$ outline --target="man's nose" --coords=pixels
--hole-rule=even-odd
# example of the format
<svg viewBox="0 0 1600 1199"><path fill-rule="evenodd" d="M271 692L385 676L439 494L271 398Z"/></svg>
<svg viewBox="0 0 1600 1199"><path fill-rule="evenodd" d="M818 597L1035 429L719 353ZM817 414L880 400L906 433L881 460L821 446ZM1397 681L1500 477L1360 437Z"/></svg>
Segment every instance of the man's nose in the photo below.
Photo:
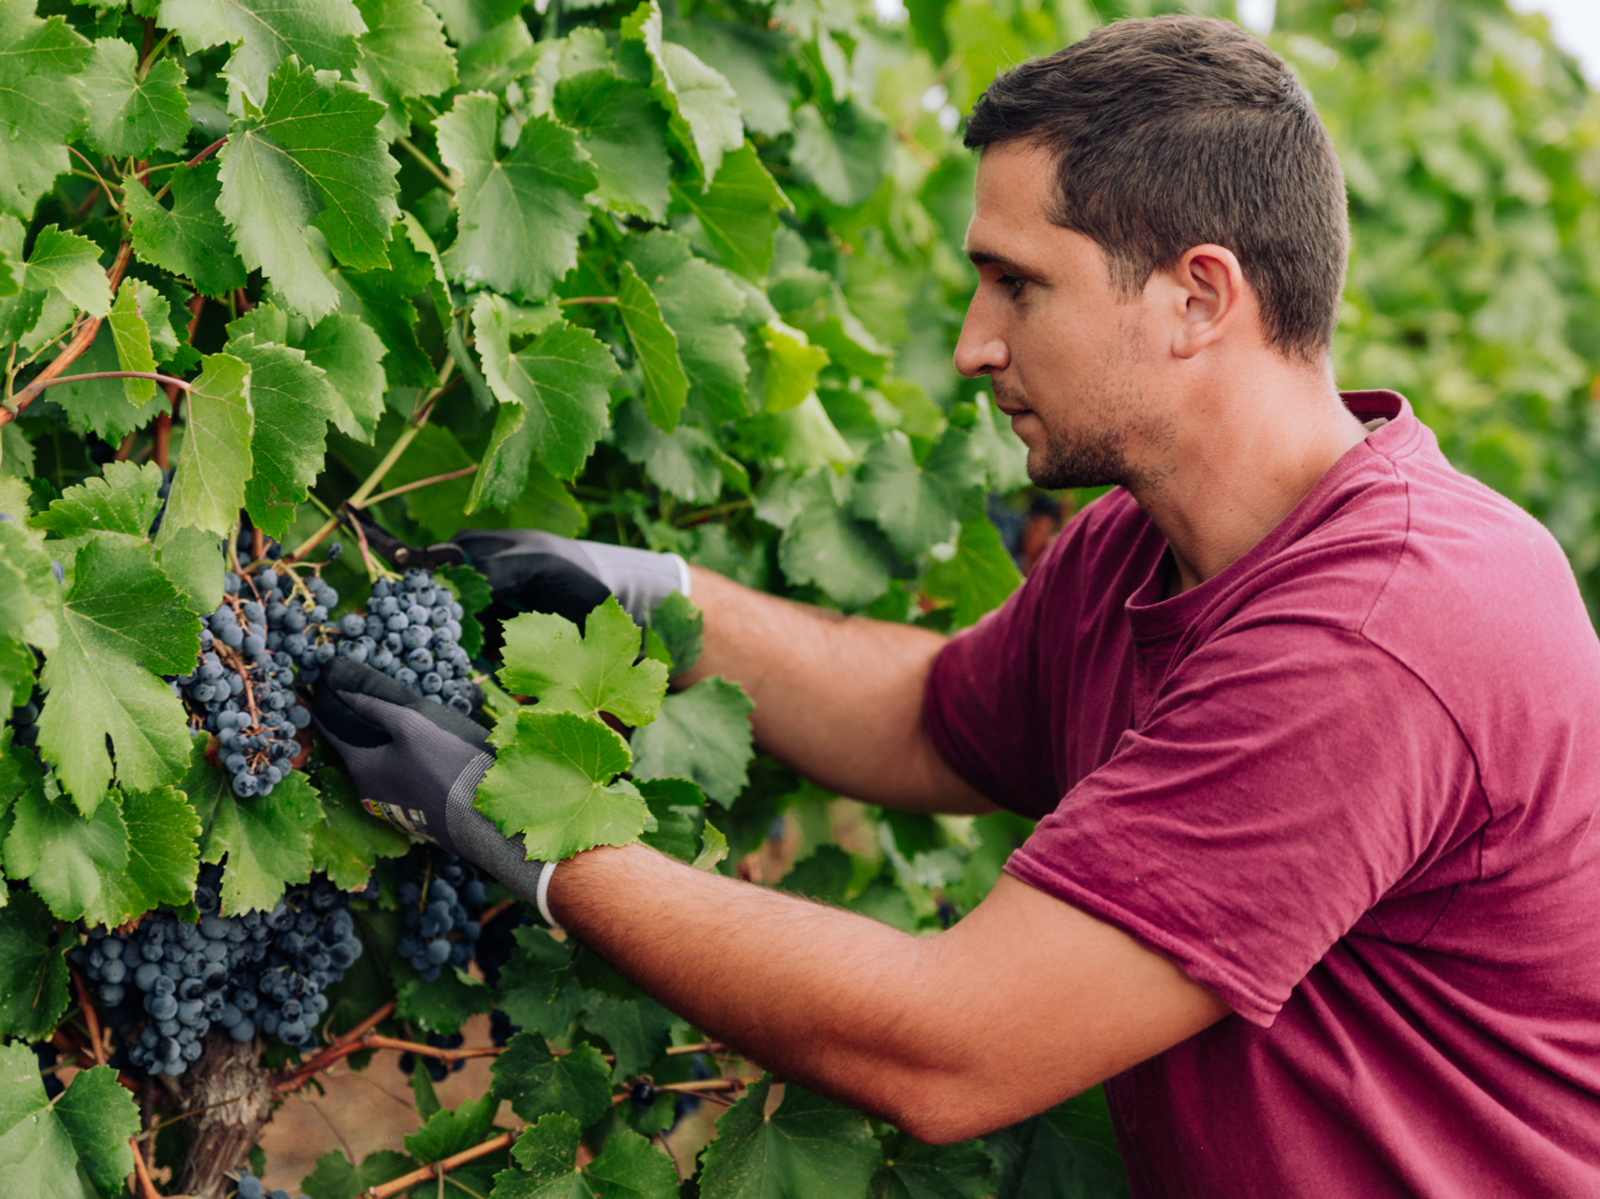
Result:
<svg viewBox="0 0 1600 1199"><path fill-rule="evenodd" d="M992 323L985 319L983 298L981 293L975 296L970 304L954 354L954 366L963 376L972 377L1003 371L1009 364L1009 348Z"/></svg>

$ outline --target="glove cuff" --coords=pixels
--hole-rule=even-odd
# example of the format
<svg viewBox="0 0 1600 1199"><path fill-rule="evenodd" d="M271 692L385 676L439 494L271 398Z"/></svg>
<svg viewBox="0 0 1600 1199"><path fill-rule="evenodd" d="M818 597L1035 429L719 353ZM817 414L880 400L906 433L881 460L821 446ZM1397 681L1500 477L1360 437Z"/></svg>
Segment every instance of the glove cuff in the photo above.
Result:
<svg viewBox="0 0 1600 1199"><path fill-rule="evenodd" d="M584 540L576 542L594 563L597 577L614 594L625 611L642 627L647 626L657 604L672 591L677 590L687 597L690 590L690 575L687 562L677 553L652 551Z"/></svg>

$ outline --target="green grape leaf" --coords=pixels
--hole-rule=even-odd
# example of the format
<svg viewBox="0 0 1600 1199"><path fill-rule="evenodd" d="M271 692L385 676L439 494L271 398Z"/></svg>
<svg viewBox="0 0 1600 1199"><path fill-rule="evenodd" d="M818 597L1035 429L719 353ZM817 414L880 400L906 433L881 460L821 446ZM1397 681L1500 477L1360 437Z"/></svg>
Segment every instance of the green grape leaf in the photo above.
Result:
<svg viewBox="0 0 1600 1199"><path fill-rule="evenodd" d="M26 286L33 290L57 289L75 306L95 316L105 317L111 309L112 297L109 281L99 262L100 251L94 242L78 234L60 231L53 223L39 230L26 265Z"/></svg>
<svg viewBox="0 0 1600 1199"><path fill-rule="evenodd" d="M515 1024L530 1032L549 1038L565 1036L585 1002L586 993L583 987L565 971L572 958L572 945L555 941L545 929L523 924L512 933L518 946L510 960L503 968L499 977L497 1005Z"/></svg>
<svg viewBox="0 0 1600 1199"><path fill-rule="evenodd" d="M953 623L956 628L966 627L977 622L982 615L1003 603L1021 582L1021 576L1005 547L997 529L985 518L961 524L954 561L958 572L958 588Z"/></svg>
<svg viewBox="0 0 1600 1199"><path fill-rule="evenodd" d="M219 167L215 160L208 160L193 168L183 167L164 173L174 201L170 210L162 206L136 177L125 179L125 204L132 223L132 243L139 259L188 279L202 295L219 296L244 285L247 273L235 250L219 208L221 185L218 178Z"/></svg>
<svg viewBox="0 0 1600 1199"><path fill-rule="evenodd" d="M778 321L771 321L761 326L758 333L766 353L764 368L762 409L768 413L783 412L798 406L815 390L819 370L830 362L826 349L810 345L805 333Z"/></svg>
<svg viewBox="0 0 1600 1199"><path fill-rule="evenodd" d="M550 1112L523 1130L512 1150L512 1157L521 1169L505 1171L496 1176L491 1199L595 1199L575 1165L582 1129L577 1120L564 1112Z"/></svg>
<svg viewBox="0 0 1600 1199"><path fill-rule="evenodd" d="M138 58L134 46L116 37L98 39L81 76L88 101L88 142L102 154L117 157L145 157L152 149L177 150L184 147L190 129L189 108L184 86L186 78L182 68L170 58L157 59L142 80L137 76Z"/></svg>
<svg viewBox="0 0 1600 1199"><path fill-rule="evenodd" d="M324 872L341 890L359 889L370 877L371 865L376 859L404 856L410 846L410 839L387 823L366 813L347 776L341 771L327 770L319 773L318 780L323 819L311 830L313 869Z"/></svg>
<svg viewBox="0 0 1600 1199"><path fill-rule="evenodd" d="M901 555L909 559L956 534L964 508L978 495L984 481L984 466L974 458L966 431L948 428L919 467L908 436L894 429L867 451L853 497L853 512L859 520L875 520Z"/></svg>
<svg viewBox="0 0 1600 1199"><path fill-rule="evenodd" d="M986 1136L986 1147L999 1167L1000 1181L994 1193L1010 1196L1092 1195L1116 1199L1129 1195L1128 1182L1119 1154L1103 1089L1096 1087L1035 1116Z"/></svg>
<svg viewBox="0 0 1600 1199"><path fill-rule="evenodd" d="M779 563L790 582L815 584L839 604L848 608L864 607L886 591L890 576L890 549L875 530L853 518L845 508L836 505L826 474L820 471L803 477L791 490L791 499L798 504L798 515L788 524L779 547Z"/></svg>
<svg viewBox="0 0 1600 1199"><path fill-rule="evenodd" d="M883 1157L865 1117L792 1082L786 1084L782 1101L770 1117L764 1114L773 1080L768 1076L750 1088L747 1094L717 1120L718 1135L705 1152L700 1192L704 1199L807 1199L812 1196L862 1196Z"/></svg>
<svg viewBox="0 0 1600 1199"><path fill-rule="evenodd" d="M868 1199L983 1199L996 1193L997 1176L995 1164L980 1142L976 1140L941 1146L927 1145L897 1131L882 1143L884 1162L873 1177L868 1190Z"/></svg>
<svg viewBox="0 0 1600 1199"><path fill-rule="evenodd" d="M75 427L91 429L111 444L120 441L126 433L142 426L168 406L164 395L157 395L141 408L130 404L123 380L111 379L87 379L53 386L47 394L48 399L61 405ZM115 340L110 322L102 320L90 348L73 363L72 372L85 374L119 370ZM51 293L53 300L60 294Z"/></svg>
<svg viewBox="0 0 1600 1199"><path fill-rule="evenodd" d="M500 402L492 439L473 481L469 511L484 505L505 507L513 503L527 485L530 462L536 457L557 479L572 479L583 466L607 422L610 383L621 373L612 354L589 330L559 322L548 327L524 350L509 352L511 330L498 313L503 301L493 296L474 305L474 322L487 380Z"/></svg>
<svg viewBox="0 0 1600 1199"><path fill-rule="evenodd" d="M554 283L576 265L577 241L589 222L584 197L596 187L597 177L574 132L545 115L524 123L515 148L501 160L494 156L500 125L497 100L484 92L457 96L450 111L435 121L439 154L446 166L463 178L452 199L459 215L459 235L442 259L452 279L472 287L486 287L525 298L542 298Z"/></svg>
<svg viewBox="0 0 1600 1199"><path fill-rule="evenodd" d="M11 811L12 824L4 846L7 870L16 878L32 880L34 892L44 899L58 918L65 920L85 919L88 924L119 923L136 913L121 913L113 890L128 864L127 830L113 792L98 801L88 819L75 812L63 797L48 795L41 789L19 795Z"/></svg>
<svg viewBox="0 0 1600 1199"><path fill-rule="evenodd" d="M454 1034L471 1016L490 1011L493 1005L493 996L486 984L457 968L448 968L433 982L424 982L406 962L400 962L395 970L396 986L396 1013L401 1019L413 1021L427 1031L447 1035Z"/></svg>
<svg viewBox="0 0 1600 1199"><path fill-rule="evenodd" d="M632 745L635 758L632 773L636 779L676 778L693 781L710 797L727 808L748 782L748 766L753 754L753 736L748 717L755 706L738 684L712 676L685 690L667 696L655 722L635 732Z"/></svg>
<svg viewBox="0 0 1600 1199"><path fill-rule="evenodd" d="M657 603L651 616L651 627L661 638L671 657L671 674L675 676L686 672L694 666L703 650L704 617L700 609L686 596L675 590L670 592Z"/></svg>
<svg viewBox="0 0 1600 1199"><path fill-rule="evenodd" d="M56 920L41 899L31 891L17 891L0 914L0 1036L19 1038L31 1042L47 1037L66 1010L68 1002L69 978L65 955L69 939L55 937Z"/></svg>
<svg viewBox="0 0 1600 1199"><path fill-rule="evenodd" d="M419 1163L433 1163L473 1147L485 1139L492 1127L499 1100L491 1091L478 1099L465 1101L453 1112L442 1109L430 1116L419 1130L404 1137L406 1152Z"/></svg>
<svg viewBox="0 0 1600 1199"><path fill-rule="evenodd" d="M706 871L715 870L719 864L727 858L730 850L727 837L708 821L703 826L700 850L690 864L694 869Z"/></svg>
<svg viewBox="0 0 1600 1199"><path fill-rule="evenodd" d="M638 783L638 792L650 807L650 815L656 817L656 828L648 830L640 839L652 848L680 861L694 861L699 852L699 843L706 824L706 794L685 778L642 778Z"/></svg>
<svg viewBox="0 0 1600 1199"><path fill-rule="evenodd" d="M241 256L248 267L262 270L289 309L317 322L338 305L338 293L321 268L307 241L307 226L314 225L325 236L329 250L344 265L360 269L388 267L386 243L399 210L395 200L398 165L376 127L387 110L353 84L330 80L290 59L273 73L262 114L237 120L219 156L221 191L218 206L233 232ZM348 0L325 0L349 8Z"/></svg>
<svg viewBox="0 0 1600 1199"><path fill-rule="evenodd" d="M662 1054L670 1043L672 1029L675 1019L667 1009L650 999L623 999L601 994L592 994L587 998L580 1022L585 1029L603 1039L614 1056L613 1078L619 1084L651 1066Z"/></svg>
<svg viewBox="0 0 1600 1199"><path fill-rule="evenodd" d="M198 615L210 614L221 603L224 561L222 540L213 533L191 528L184 528L176 531L159 552L159 560L162 571L180 592L185 606Z"/></svg>
<svg viewBox="0 0 1600 1199"><path fill-rule="evenodd" d="M512 692L538 696L540 712L572 712L591 717L607 711L628 725L639 726L654 719L666 691L667 672L663 664L646 659L634 664L639 654L640 630L615 597L611 596L588 614L584 630L559 615L532 612L520 614L504 624L503 666L498 678Z"/></svg>
<svg viewBox="0 0 1600 1199"><path fill-rule="evenodd" d="M476 806L509 836L523 835L528 858L557 861L599 844L626 844L638 836L645 826L649 811L630 784L611 782L630 762L629 748L621 736L599 721L568 712L552 713L522 709L504 744L496 743L500 754L478 788Z"/></svg>
<svg viewBox="0 0 1600 1199"><path fill-rule="evenodd" d="M734 468L742 470L738 463L718 447L706 431L693 425L679 424L669 435L653 424L641 401L629 400L618 405L614 415L616 443L629 460L645 467L653 481L666 491L689 503L705 503L716 499Z"/></svg>
<svg viewBox="0 0 1600 1199"><path fill-rule="evenodd" d="M845 100L834 109L832 126L815 105L807 104L796 111L792 162L802 178L814 185L828 201L842 208L863 204L876 190L893 158L894 132L879 117L858 107L855 101Z"/></svg>
<svg viewBox="0 0 1600 1199"><path fill-rule="evenodd" d="M121 811L128 838L126 877L107 881L119 895L124 916L106 923L115 924L161 905L183 906L192 900L198 864L196 838L202 833L198 818L183 793L170 786L124 795Z"/></svg>
<svg viewBox="0 0 1600 1199"><path fill-rule="evenodd" d="M575 1121L561 1114L551 1114L524 1131L513 1150L513 1158L524 1168L497 1174L492 1199L675 1199L679 1192L678 1175L672 1159L633 1129L622 1128L608 1137L600 1154L584 1167L574 1164L579 1131Z"/></svg>
<svg viewBox="0 0 1600 1199"><path fill-rule="evenodd" d="M310 68L341 72L356 67L358 60L357 37L366 31L360 14L351 0L300 0L291 4L271 0L162 0L155 19L161 27L177 31L191 55L218 43L239 43L227 64L227 74L258 107L269 101L272 85L268 79L284 61L295 55Z"/></svg>
<svg viewBox="0 0 1600 1199"><path fill-rule="evenodd" d="M559 1058L551 1053L540 1036L524 1032L512 1037L503 1053L496 1058L492 1070L495 1096L510 1101L514 1112L529 1123L556 1111L576 1120L580 1128L594 1123L610 1109L610 1071L599 1051L589 1044L581 1044Z"/></svg>
<svg viewBox="0 0 1600 1199"><path fill-rule="evenodd" d="M978 416L970 431L974 453L987 469L990 489L1004 494L1013 491L1029 483L1026 446L1011 429L1009 418L994 406L988 396L980 392L975 398Z"/></svg>
<svg viewBox="0 0 1600 1199"><path fill-rule="evenodd" d="M417 1168L417 1163L405 1154L392 1150L378 1150L367 1155L357 1167L341 1151L335 1150L318 1158L313 1173L301 1180L300 1189L310 1199L358 1199L370 1188L392 1180Z"/></svg>
<svg viewBox="0 0 1600 1199"><path fill-rule="evenodd" d="M750 369L743 353L745 334L734 322L742 315L746 301L743 289L719 269L693 256L686 239L670 232L654 231L630 238L625 250L626 258L648 284L660 306L661 315L676 335L678 356L692 386L691 398L716 421L735 419L745 415L744 383ZM671 427L651 412L653 422L670 431Z"/></svg>
<svg viewBox="0 0 1600 1199"><path fill-rule="evenodd" d="M773 236L778 224L778 212L791 208L789 201L748 143L726 155L709 188L703 190L674 183L670 189L675 202L699 219L701 228L725 266L749 280L759 280L765 276L773 255Z"/></svg>
<svg viewBox="0 0 1600 1199"><path fill-rule="evenodd" d="M108 318L120 369L125 371L155 373L157 365L152 345L150 323L143 314L142 295L159 301L161 325L165 325L167 309L165 298L148 285L131 278L124 278ZM146 379L123 379L123 389L130 403L141 407L156 395L156 382Z"/></svg>
<svg viewBox="0 0 1600 1199"><path fill-rule="evenodd" d="M142 789L160 786L182 774L189 757L189 738L181 703L159 676L192 670L198 651L199 621L176 602L179 595L160 570L148 548L95 537L78 552L71 590L65 595L59 619L60 645L47 661L41 681L48 694L39 723L39 747L85 815L93 814L112 772L105 741L110 740L117 759L117 775L125 787Z"/></svg>
<svg viewBox="0 0 1600 1199"><path fill-rule="evenodd" d="M302 773L293 770L267 796L239 802L234 796L226 773L207 763L202 749L197 746L181 786L198 814L202 828L199 851L201 862L216 863L226 858L222 890L222 909L229 914L270 909L281 896L284 882L308 881L314 860L311 831L320 817L317 793Z"/></svg>
<svg viewBox="0 0 1600 1199"><path fill-rule="evenodd" d="M141 1130L139 1115L132 1095L117 1082L117 1071L104 1065L81 1070L54 1104L46 1097L33 1050L23 1043L0 1047L0 1176L5 1179L8 1193L33 1199L99 1199L99 1194L120 1194L121 1180L134 1170L130 1138Z"/></svg>
<svg viewBox="0 0 1600 1199"><path fill-rule="evenodd" d="M303 351L256 340L254 334L229 339L227 350L250 367L250 399L255 421L250 446L254 470L246 489L246 506L255 525L272 538L282 538L293 519L294 513L322 468L327 426L339 402L323 371L308 360Z"/></svg>
<svg viewBox="0 0 1600 1199"><path fill-rule="evenodd" d="M736 95L727 80L682 45L662 40L662 12L656 0L648 0L622 22L622 40L640 44L651 60L651 91L672 116L672 124L692 154L705 179L716 176L724 154L738 149L744 142L743 120Z"/></svg>
<svg viewBox="0 0 1600 1199"><path fill-rule="evenodd" d="M161 506L160 489L163 477L161 469L153 464L140 465L113 461L103 467L103 475L68 489L30 522L33 526L63 538L71 538L97 531L120 533L143 539Z"/></svg>
<svg viewBox="0 0 1600 1199"><path fill-rule="evenodd" d="M420 315L411 298L434 284L434 262L413 247L409 226L403 225L409 236L392 238L390 246L391 270L341 271L338 275L357 299L350 315L358 316L375 331L384 346L383 373L390 388L403 386L432 387L440 383L431 360L418 341L416 329Z"/></svg>
<svg viewBox="0 0 1600 1199"><path fill-rule="evenodd" d="M169 494L168 507L157 542L164 545L179 528L192 527L223 535L229 534L245 501L246 485L252 473L251 438L254 421L250 398L250 368L243 360L224 353L205 357L202 372L188 391L186 437Z"/></svg>
<svg viewBox="0 0 1600 1199"><path fill-rule="evenodd" d="M345 435L367 443L372 442L383 407L386 379L381 361L386 350L379 336L356 316L346 313L334 313L324 318L311 329L299 346L310 363L324 372L333 403L332 422Z"/></svg>
<svg viewBox="0 0 1600 1199"><path fill-rule="evenodd" d="M388 140L408 134L411 122L402 101L407 98L436 96L450 89L457 81L454 53L444 39L440 19L422 0L355 0L368 31L359 37L360 61L353 74L374 98L389 107L381 130Z"/></svg>
<svg viewBox="0 0 1600 1199"><path fill-rule="evenodd" d="M14 519L0 522L0 584L7 601L0 606L0 636L11 637L53 651L58 643L58 588L52 572L52 558L42 548L42 539L38 534L25 529Z"/></svg>
<svg viewBox="0 0 1600 1199"><path fill-rule="evenodd" d="M677 335L664 323L655 296L630 263L624 261L619 268L618 309L635 350L643 379L646 412L657 427L669 432L674 429L688 392L688 380L679 359Z"/></svg>
<svg viewBox="0 0 1600 1199"><path fill-rule="evenodd" d="M3 0L0 4L0 127L7 131L0 139L0 211L29 222L38 199L51 189L57 176L71 165L67 145L84 125L87 114L79 72L91 52L91 43L77 33L58 15L42 20L36 17L32 0Z"/></svg>
<svg viewBox="0 0 1600 1199"><path fill-rule="evenodd" d="M578 131L580 142L589 157L597 177L596 192L603 203L613 211L659 223L665 222L670 198L671 162L665 143L667 116L644 88L616 76L611 69L597 69L560 79L554 90L555 109L563 122Z"/></svg>

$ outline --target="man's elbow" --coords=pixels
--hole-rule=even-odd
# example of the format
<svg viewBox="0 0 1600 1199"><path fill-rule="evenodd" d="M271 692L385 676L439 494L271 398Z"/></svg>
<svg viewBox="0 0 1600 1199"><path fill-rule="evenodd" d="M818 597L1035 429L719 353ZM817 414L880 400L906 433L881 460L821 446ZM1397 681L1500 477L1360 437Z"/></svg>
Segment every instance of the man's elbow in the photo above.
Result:
<svg viewBox="0 0 1600 1199"><path fill-rule="evenodd" d="M905 1133L929 1145L945 1145L965 1141L1028 1118L1085 1089L1093 1083L1068 1084L1068 1089L1051 1088L1048 1095L1015 1083L989 1078L975 1079L946 1074L936 1079L925 1078L899 1088L894 1098L882 1104L882 1116Z"/></svg>

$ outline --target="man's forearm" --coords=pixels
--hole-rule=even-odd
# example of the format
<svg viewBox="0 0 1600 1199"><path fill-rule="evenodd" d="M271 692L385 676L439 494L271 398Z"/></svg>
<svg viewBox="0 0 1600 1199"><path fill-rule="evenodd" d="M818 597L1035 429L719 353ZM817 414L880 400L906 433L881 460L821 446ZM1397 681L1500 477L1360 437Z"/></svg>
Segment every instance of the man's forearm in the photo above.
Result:
<svg viewBox="0 0 1600 1199"><path fill-rule="evenodd" d="M552 912L565 927L670 1009L776 1073L879 1116L928 1141L961 1140L1037 1112L1187 1037L1226 1013L1227 1008L1170 962L1116 929L1007 876L978 908L946 933L917 938L856 914L690 868L639 845L591 850L557 866L549 889Z"/></svg>
<svg viewBox="0 0 1600 1199"><path fill-rule="evenodd" d="M870 802L921 810L982 813L992 807L942 761L923 733L922 702L932 664L945 639L930 630L846 616L753 591L714 573L693 568L693 598L705 614L705 648L699 663L680 682L718 675L740 682L756 703L753 720L757 742L765 750L827 788Z"/></svg>

